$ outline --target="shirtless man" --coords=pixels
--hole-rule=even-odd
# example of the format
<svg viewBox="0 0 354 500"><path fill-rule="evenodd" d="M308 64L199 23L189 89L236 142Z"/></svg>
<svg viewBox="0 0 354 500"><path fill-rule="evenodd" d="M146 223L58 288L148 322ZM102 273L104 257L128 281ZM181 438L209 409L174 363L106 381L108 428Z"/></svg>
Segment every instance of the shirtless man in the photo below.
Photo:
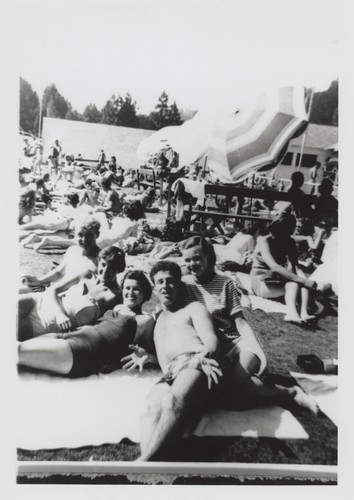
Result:
<svg viewBox="0 0 354 500"><path fill-rule="evenodd" d="M103 212L108 213L114 216L118 215L121 211L121 202L119 196L116 191L111 188L111 180L108 178L103 178L101 181L101 185L106 194L104 201L102 206L95 207L95 212Z"/></svg>
<svg viewBox="0 0 354 500"><path fill-rule="evenodd" d="M60 287L52 286L42 293L36 293L20 294L18 300L18 340L22 341L50 332L68 331L84 325L92 324L107 311L122 301L122 293L117 281L117 274L125 270L125 260L124 253L121 249L114 247L108 247L101 251L97 274L90 278L86 278L71 287L63 294L59 295Z"/></svg>
<svg viewBox="0 0 354 500"><path fill-rule="evenodd" d="M95 242L99 235L100 223L92 217L87 217L77 221L76 226L76 231L77 245L71 246L68 249L60 265L38 278L30 275L23 276L22 281L26 288L22 288L19 293L26 293L32 291L40 291L45 285L45 283L56 283L61 292L65 290L83 278L88 277L97 271L98 257L100 249Z"/></svg>
<svg viewBox="0 0 354 500"><path fill-rule="evenodd" d="M183 302L183 290L181 282L181 271L178 265L169 261L160 261L152 268L150 276L154 284L155 292L159 299L163 310L158 317L154 332L154 340L157 358L163 372L164 376L150 393L147 399L142 420L141 453L140 460L155 460L160 458L162 452L169 447L182 436L185 424L193 418L198 417L213 382L217 383L219 378L222 374L218 367L217 361L211 357L217 353L218 343L209 314L202 304L195 302L185 306Z"/></svg>

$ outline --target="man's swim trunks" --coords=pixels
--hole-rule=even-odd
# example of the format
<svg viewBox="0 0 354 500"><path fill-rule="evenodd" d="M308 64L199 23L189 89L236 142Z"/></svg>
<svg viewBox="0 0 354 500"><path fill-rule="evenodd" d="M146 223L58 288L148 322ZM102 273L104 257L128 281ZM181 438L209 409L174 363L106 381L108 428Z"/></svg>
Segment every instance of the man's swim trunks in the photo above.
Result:
<svg viewBox="0 0 354 500"><path fill-rule="evenodd" d="M160 379L158 383L163 383L165 382L171 385L174 380L181 371L187 369L194 369L198 370L202 372L201 364L201 360L200 353L189 353L185 354L182 354L169 363L163 377Z"/></svg>

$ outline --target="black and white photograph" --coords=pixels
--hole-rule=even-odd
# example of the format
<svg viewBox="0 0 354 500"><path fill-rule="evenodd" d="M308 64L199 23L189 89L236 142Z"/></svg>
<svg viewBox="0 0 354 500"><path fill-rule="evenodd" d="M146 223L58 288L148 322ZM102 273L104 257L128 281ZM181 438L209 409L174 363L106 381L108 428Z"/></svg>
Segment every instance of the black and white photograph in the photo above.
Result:
<svg viewBox="0 0 354 500"><path fill-rule="evenodd" d="M24 493L29 486L76 485L263 486L310 486L338 486L338 438L341 416L338 409L338 366L344 362L338 350L339 329L338 236L348 220L339 215L345 163L339 150L339 88L341 84L341 37L345 34L351 2L274 0L90 1L0 2L7 23L1 37L10 40L3 67L12 82L11 118L1 133L11 135L11 158L3 186L12 193L2 212L5 223L14 226L8 241L14 261L5 272L9 298L7 338L10 371L14 373L14 410L11 424L12 480Z"/></svg>

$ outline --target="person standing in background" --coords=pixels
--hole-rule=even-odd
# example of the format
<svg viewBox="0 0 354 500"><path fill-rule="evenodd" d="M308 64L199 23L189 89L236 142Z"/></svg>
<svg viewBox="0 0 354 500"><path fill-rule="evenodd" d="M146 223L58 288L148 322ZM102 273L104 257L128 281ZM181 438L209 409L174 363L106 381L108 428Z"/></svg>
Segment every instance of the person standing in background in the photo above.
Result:
<svg viewBox="0 0 354 500"><path fill-rule="evenodd" d="M316 194L317 187L316 184L317 179L318 175L318 171L321 165L321 163L320 162L316 162L312 168L310 170L310 176L311 186L310 195Z"/></svg>
<svg viewBox="0 0 354 500"><path fill-rule="evenodd" d="M53 146L52 144L49 158L51 161L51 167L50 172L52 177L53 173L56 177L58 173L59 161L60 155L62 150L62 146L60 145L59 140L55 140Z"/></svg>

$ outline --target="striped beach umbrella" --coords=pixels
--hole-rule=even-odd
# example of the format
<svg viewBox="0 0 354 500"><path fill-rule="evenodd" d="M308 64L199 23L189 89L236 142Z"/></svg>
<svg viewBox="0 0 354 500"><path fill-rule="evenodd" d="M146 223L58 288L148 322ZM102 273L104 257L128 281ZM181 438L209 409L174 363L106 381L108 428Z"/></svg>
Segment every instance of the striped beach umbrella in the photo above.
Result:
<svg viewBox="0 0 354 500"><path fill-rule="evenodd" d="M274 91L261 94L252 104L239 109L214 128L210 138L208 156L208 166L223 182L237 182L241 181L254 172L268 169L277 165L285 153L290 140L299 135L305 130L308 122L308 117L305 107L305 88L284 87Z"/></svg>

